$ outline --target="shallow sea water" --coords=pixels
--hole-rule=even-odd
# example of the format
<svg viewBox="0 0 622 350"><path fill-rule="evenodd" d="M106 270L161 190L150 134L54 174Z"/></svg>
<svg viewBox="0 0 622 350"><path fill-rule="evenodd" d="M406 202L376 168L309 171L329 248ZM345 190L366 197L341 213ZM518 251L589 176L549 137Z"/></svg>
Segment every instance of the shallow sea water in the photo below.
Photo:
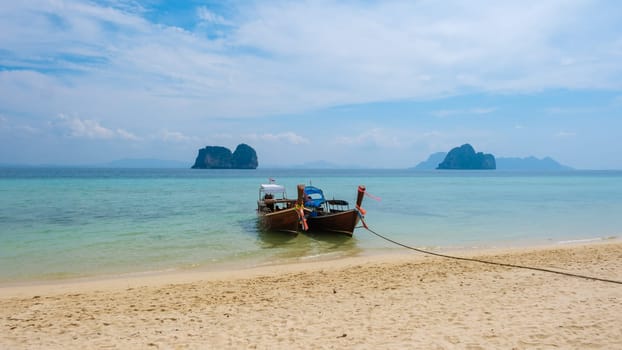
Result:
<svg viewBox="0 0 622 350"><path fill-rule="evenodd" d="M295 196L296 183L312 184L323 189L328 198L339 198L354 202L358 185L363 184L377 199L366 197L363 206L367 211L366 221L373 230L409 245L439 249L461 249L603 239L620 236L622 228L622 171L579 171L552 173L532 173L485 171L444 171L417 172L406 170L328 170L272 169L244 170L26 168L22 169L0 169L0 283L198 268L203 269L291 262L363 254L385 249L401 249L361 229L356 229L354 237L327 235L291 235L258 231L255 209L259 185L272 177L287 188L291 197Z"/></svg>

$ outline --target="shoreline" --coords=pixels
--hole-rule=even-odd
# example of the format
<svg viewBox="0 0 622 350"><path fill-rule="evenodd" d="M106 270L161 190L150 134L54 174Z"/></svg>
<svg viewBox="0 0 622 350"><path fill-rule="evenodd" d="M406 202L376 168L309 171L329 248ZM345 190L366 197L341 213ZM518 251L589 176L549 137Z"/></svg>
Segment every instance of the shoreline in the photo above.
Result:
<svg viewBox="0 0 622 350"><path fill-rule="evenodd" d="M209 273L197 271L192 273L5 288L0 289L0 348L181 348L299 348L306 349L329 348L516 348L622 348L622 285L524 270L408 253L402 254L352 258ZM552 247L505 249L460 255L571 272L622 281L622 241L616 239L594 243L578 243Z"/></svg>
<svg viewBox="0 0 622 350"><path fill-rule="evenodd" d="M316 256L295 258L290 260L266 261L258 263L238 262L228 262L215 265L192 268L173 268L156 271L145 271L111 274L98 274L84 277L64 278L36 279L21 281L0 282L0 298L11 296L36 294L39 289L61 293L76 288L80 290L89 290L93 288L117 288L124 285L133 286L151 286L158 285L164 278L172 283L186 283L204 280L210 281L226 278L247 278L265 274L273 274L311 270L327 267L342 267L352 265L370 263L394 263L406 259L416 260L431 257L426 254L412 251L402 247L396 248L379 248L368 250L362 250L354 254L344 252L323 254ZM622 239L616 236L611 236L604 238L595 238L557 241L548 243L541 241L528 241L512 245L499 244L492 246L478 247L442 248L416 247L426 250L444 254L465 257L474 257L503 254L514 254L529 251L535 251L587 245L614 244L622 244Z"/></svg>

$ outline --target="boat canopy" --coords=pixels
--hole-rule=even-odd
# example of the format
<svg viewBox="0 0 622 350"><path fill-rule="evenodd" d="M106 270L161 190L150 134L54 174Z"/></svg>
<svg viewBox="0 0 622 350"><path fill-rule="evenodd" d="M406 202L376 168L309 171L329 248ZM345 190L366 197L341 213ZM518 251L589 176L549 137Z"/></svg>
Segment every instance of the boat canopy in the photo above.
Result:
<svg viewBox="0 0 622 350"><path fill-rule="evenodd" d="M305 186L304 191L306 197L305 202L305 206L310 207L320 207L325 202L325 198L322 190L316 187L312 186Z"/></svg>
<svg viewBox="0 0 622 350"><path fill-rule="evenodd" d="M282 193L286 192L284 186L275 184L261 184L260 187L260 191L267 193L273 194L276 193Z"/></svg>

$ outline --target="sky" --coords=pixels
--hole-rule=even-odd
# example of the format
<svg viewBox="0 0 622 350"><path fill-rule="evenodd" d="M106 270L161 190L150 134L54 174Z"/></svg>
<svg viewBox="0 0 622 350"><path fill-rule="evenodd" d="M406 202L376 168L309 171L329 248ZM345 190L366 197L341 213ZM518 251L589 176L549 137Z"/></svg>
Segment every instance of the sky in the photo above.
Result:
<svg viewBox="0 0 622 350"><path fill-rule="evenodd" d="M0 2L0 163L84 165L131 158L150 158L194 162L199 148L215 144L233 149L244 142L257 150L260 167L294 165L320 161L370 168L408 168L431 155L469 142L476 150L500 157L549 157L577 169L622 169L622 2L580 0L514 1L452 0L370 1L247 1L25 0Z"/></svg>

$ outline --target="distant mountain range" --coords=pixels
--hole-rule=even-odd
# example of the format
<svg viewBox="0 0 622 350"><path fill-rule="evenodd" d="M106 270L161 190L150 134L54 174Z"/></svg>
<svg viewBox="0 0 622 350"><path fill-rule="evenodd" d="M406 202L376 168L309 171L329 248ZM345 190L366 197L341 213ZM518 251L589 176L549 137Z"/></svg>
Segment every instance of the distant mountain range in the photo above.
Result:
<svg viewBox="0 0 622 350"><path fill-rule="evenodd" d="M187 162L178 161L172 160L165 160L157 159L145 158L143 159L122 159L100 164L95 166L99 167L122 168L190 168L191 164Z"/></svg>
<svg viewBox="0 0 622 350"><path fill-rule="evenodd" d="M532 156L524 158L512 157L496 157L496 169L499 170L526 171L562 171L575 170L572 168L561 164L550 157L546 157L541 159ZM440 163L444 160L447 154L446 152L438 152L430 155L427 160L421 162L411 169L418 170L433 170L437 168Z"/></svg>
<svg viewBox="0 0 622 350"><path fill-rule="evenodd" d="M0 164L0 168L46 167L111 168L180 168L189 169L192 164L182 161L142 158L140 159L121 159L103 163L79 165L47 164ZM561 164L549 157L540 159L533 157L521 158L501 157L496 159L497 170L534 171L556 171L575 170L572 168ZM293 165L261 165L262 169L278 168L287 169L363 169L364 167L353 165L342 165L325 161L314 161L301 164ZM434 170L445 158L447 152L438 152L430 155L428 159L421 162L411 169L416 170Z"/></svg>
<svg viewBox="0 0 622 350"><path fill-rule="evenodd" d="M562 171L575 170L568 166L561 164L550 157L545 157L541 159L532 156L524 158L511 157L503 158L497 158L497 169L502 170L521 170L544 171Z"/></svg>
<svg viewBox="0 0 622 350"><path fill-rule="evenodd" d="M79 165L71 164L28 164L6 163L1 163L0 168L185 168L189 169L191 165L187 162L146 158L144 159L121 159L103 163L83 164Z"/></svg>

